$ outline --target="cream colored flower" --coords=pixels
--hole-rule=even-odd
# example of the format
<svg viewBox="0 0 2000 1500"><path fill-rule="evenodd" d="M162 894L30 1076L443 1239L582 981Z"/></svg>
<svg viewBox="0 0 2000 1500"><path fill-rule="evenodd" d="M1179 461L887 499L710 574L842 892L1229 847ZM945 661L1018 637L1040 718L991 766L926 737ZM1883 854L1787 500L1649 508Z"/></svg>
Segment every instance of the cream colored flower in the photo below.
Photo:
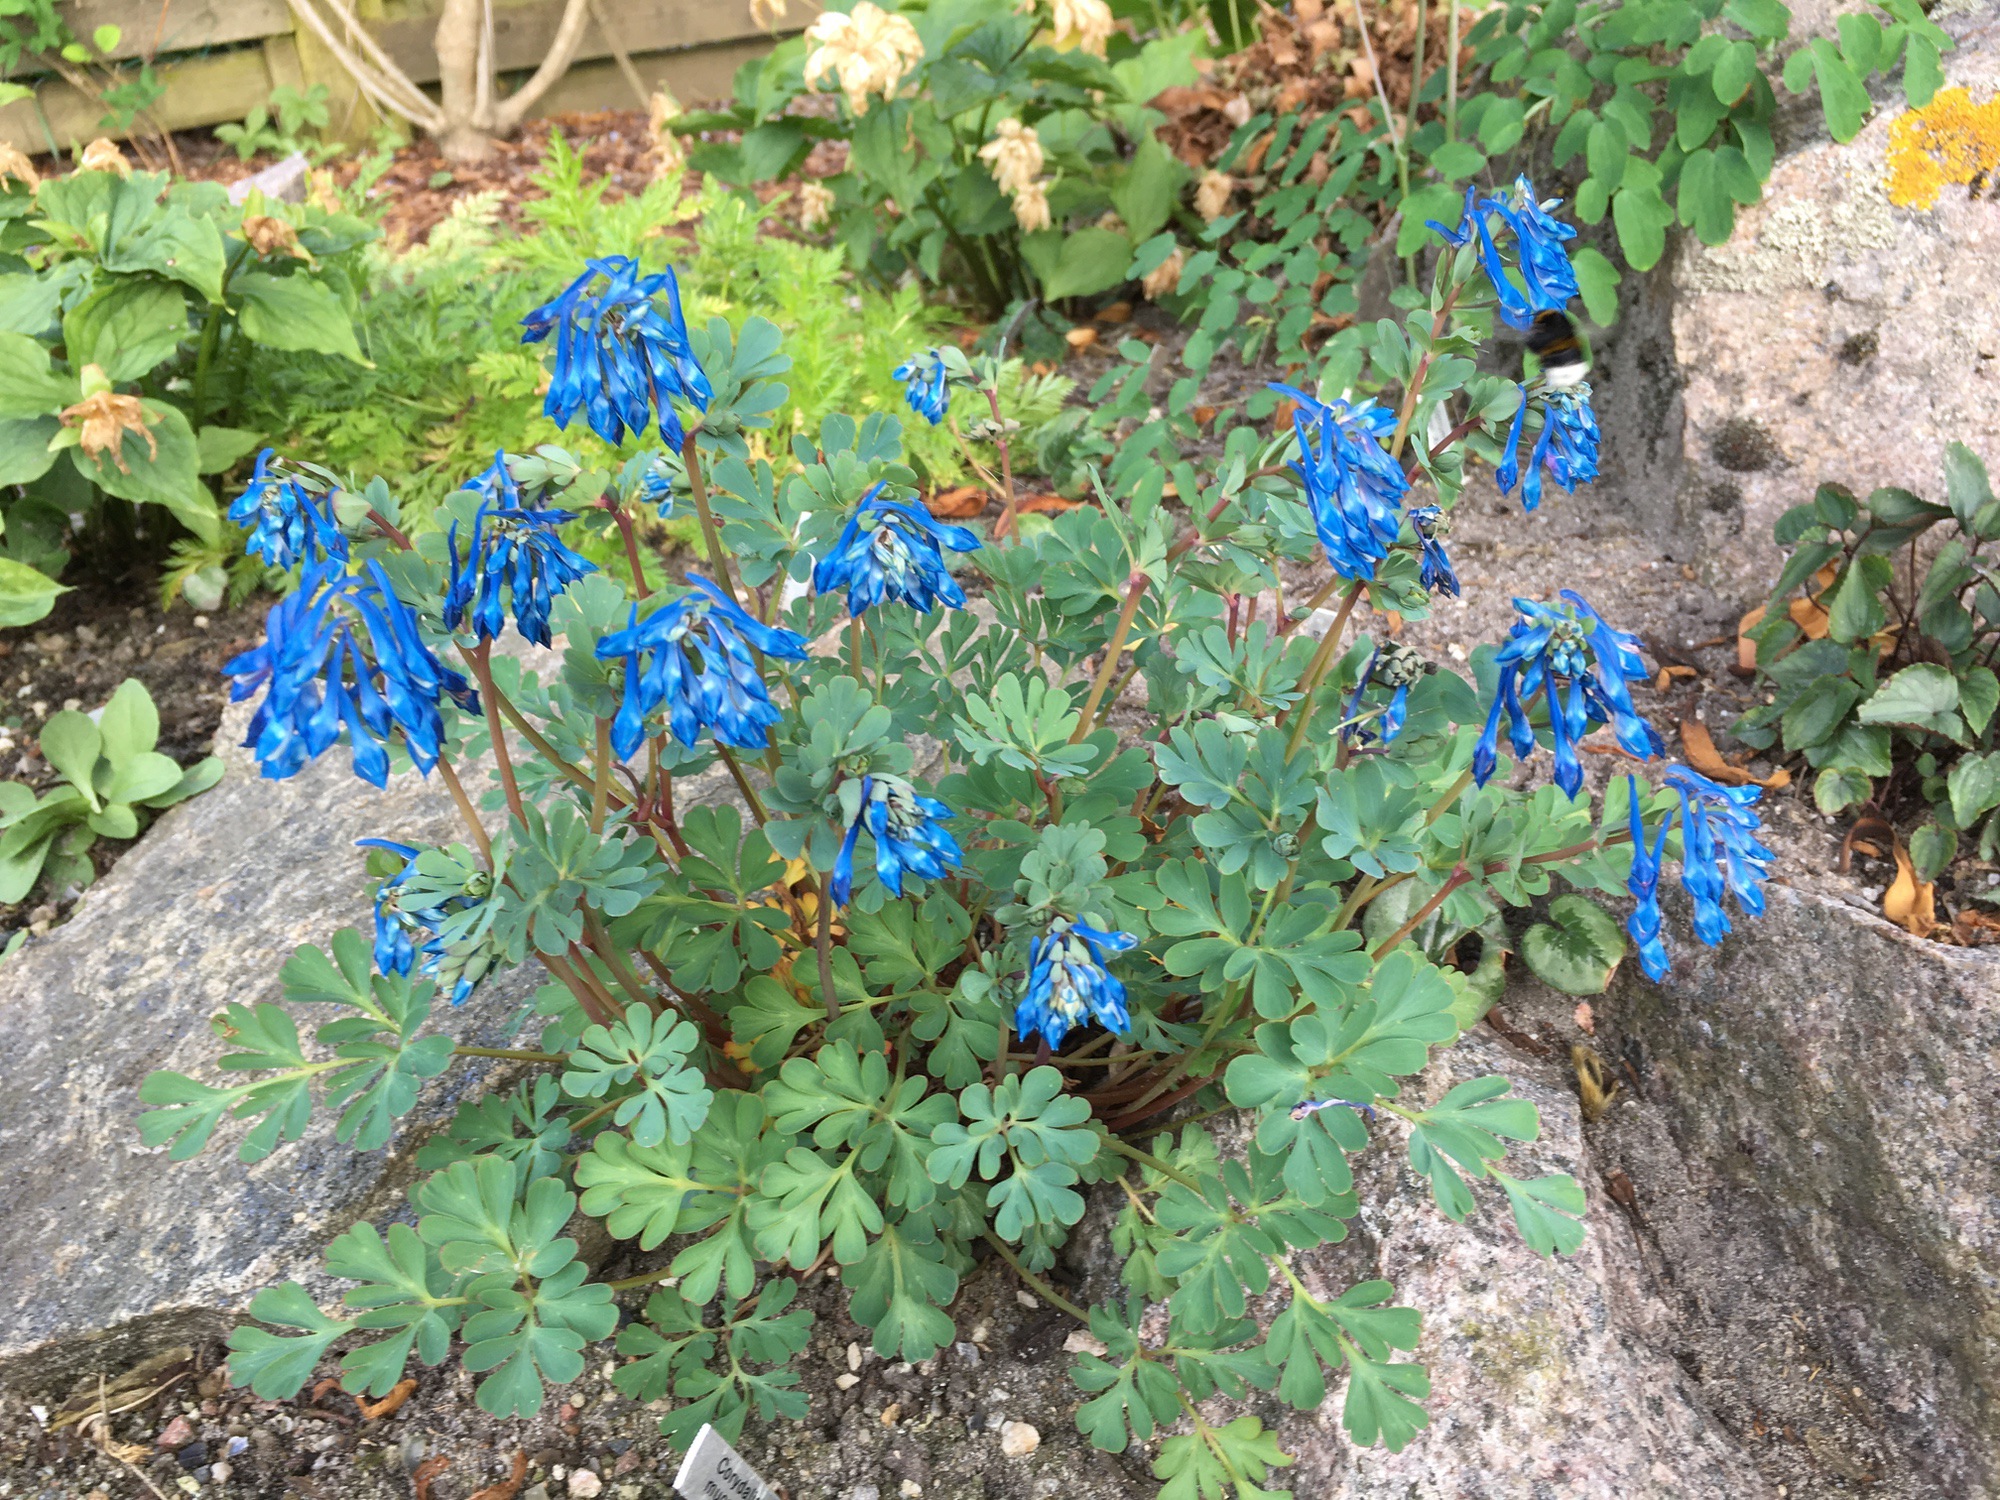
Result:
<svg viewBox="0 0 2000 1500"><path fill-rule="evenodd" d="M808 181L802 184L799 191L799 223L802 230L811 231L824 227L829 221L835 201L835 194L820 183Z"/></svg>
<svg viewBox="0 0 2000 1500"><path fill-rule="evenodd" d="M651 158L656 176L662 176L684 167L686 156L684 139L670 129L670 124L684 112L672 93L662 88L650 95L648 116L648 133Z"/></svg>
<svg viewBox="0 0 2000 1500"><path fill-rule="evenodd" d="M1032 232L1049 229L1052 225L1052 214L1044 186L1038 182L1030 182L1019 188L1012 196L1012 207L1018 225L1023 232Z"/></svg>
<svg viewBox="0 0 2000 1500"><path fill-rule="evenodd" d="M1157 301L1160 297L1177 292L1186 257L1183 248L1176 245L1167 258L1157 267L1142 278L1142 291L1148 299Z"/></svg>
<svg viewBox="0 0 2000 1500"><path fill-rule="evenodd" d="M818 88L832 74L855 114L865 114L871 93L889 97L925 54L915 28L906 17L886 12L869 0L859 0L850 14L824 11L804 33L813 48L802 75L808 87Z"/></svg>
<svg viewBox="0 0 2000 1500"><path fill-rule="evenodd" d="M1106 0L1053 0L1053 43L1058 48L1077 47L1101 58L1106 55L1106 45L1115 25L1114 18Z"/></svg>
<svg viewBox="0 0 2000 1500"><path fill-rule="evenodd" d="M978 157L987 164L995 182L1003 192L1016 193L1040 176L1044 163L1044 155L1036 131L1013 117L998 122L993 139L979 149Z"/></svg>
<svg viewBox="0 0 2000 1500"><path fill-rule="evenodd" d="M775 31L777 22L787 14L787 0L750 0L750 13L753 23L765 31Z"/></svg>
<svg viewBox="0 0 2000 1500"><path fill-rule="evenodd" d="M1227 211L1235 186L1232 177L1211 169L1199 180L1194 197L1194 207L1204 221L1213 221Z"/></svg>
<svg viewBox="0 0 2000 1500"><path fill-rule="evenodd" d="M78 161L76 171L110 171L128 179L133 169L118 146L108 138L100 137L85 146Z"/></svg>
<svg viewBox="0 0 2000 1500"><path fill-rule="evenodd" d="M0 180L10 177L17 178L32 189L39 186L40 178L30 159L10 142L0 142Z"/></svg>
<svg viewBox="0 0 2000 1500"><path fill-rule="evenodd" d="M147 424L161 419L145 412L139 397L114 394L98 365L85 365L79 376L86 391L97 386L95 392L59 413L63 425L79 429L78 442L84 453L97 461L108 451L121 473L131 472L121 450L125 432L135 432L145 439L153 459L158 459L159 445Z"/></svg>

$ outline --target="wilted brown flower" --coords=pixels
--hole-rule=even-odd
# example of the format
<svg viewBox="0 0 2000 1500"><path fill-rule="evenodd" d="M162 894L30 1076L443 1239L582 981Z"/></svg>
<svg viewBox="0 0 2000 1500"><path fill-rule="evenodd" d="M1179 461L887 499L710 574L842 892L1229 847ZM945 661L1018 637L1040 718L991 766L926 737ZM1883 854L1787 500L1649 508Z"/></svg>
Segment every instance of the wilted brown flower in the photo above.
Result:
<svg viewBox="0 0 2000 1500"><path fill-rule="evenodd" d="M103 387L106 380L98 366L86 365L81 373L85 387L99 386L99 390L59 413L64 426L79 428L79 445L87 456L101 461L101 456L109 452L121 473L131 473L121 449L125 433L134 431L146 440L152 459L158 459L158 441L148 429L148 422L160 419L148 416L138 396L119 395Z"/></svg>
<svg viewBox="0 0 2000 1500"><path fill-rule="evenodd" d="M1024 185L1013 194L1012 207L1018 226L1025 232L1033 232L1050 228L1052 224L1051 210L1044 186L1039 182L1031 182Z"/></svg>
<svg viewBox="0 0 2000 1500"><path fill-rule="evenodd" d="M808 231L817 230L828 223L835 200L835 194L818 182L808 181L801 185L799 192L799 223L801 228Z"/></svg>
<svg viewBox="0 0 2000 1500"><path fill-rule="evenodd" d="M30 159L10 142L0 142L0 180L11 176L23 182L31 189L39 186L40 178Z"/></svg>
<svg viewBox="0 0 2000 1500"><path fill-rule="evenodd" d="M648 114L648 132L651 157L656 175L664 175L682 167L687 157L683 139L670 129L671 122L682 114L681 106L670 91L660 88L650 96Z"/></svg>
<svg viewBox="0 0 2000 1500"><path fill-rule="evenodd" d="M296 230L288 221L272 215L247 215L243 221L241 231L244 239L259 256L266 257L281 254L308 261L314 259L300 243Z"/></svg>
<svg viewBox="0 0 2000 1500"><path fill-rule="evenodd" d="M1210 170L1200 180L1195 191L1194 206L1204 221L1212 221L1226 212L1235 187L1232 177L1218 171Z"/></svg>
<svg viewBox="0 0 2000 1500"><path fill-rule="evenodd" d="M99 137L85 146L77 162L76 171L110 171L128 179L133 169L116 143L105 137Z"/></svg>
<svg viewBox="0 0 2000 1500"><path fill-rule="evenodd" d="M1107 43L1115 24L1112 12L1105 0L1053 0L1053 42L1058 49L1074 46L1101 58L1105 56Z"/></svg>
<svg viewBox="0 0 2000 1500"><path fill-rule="evenodd" d="M1153 270L1145 274L1141 282L1142 291L1148 299L1154 300L1177 291L1186 257L1183 248L1176 245L1164 261Z"/></svg>
<svg viewBox="0 0 2000 1500"><path fill-rule="evenodd" d="M1003 192L1016 193L1040 176L1044 162L1044 155L1035 130L1010 117L997 122L993 139L979 149L978 157L987 164L995 182Z"/></svg>

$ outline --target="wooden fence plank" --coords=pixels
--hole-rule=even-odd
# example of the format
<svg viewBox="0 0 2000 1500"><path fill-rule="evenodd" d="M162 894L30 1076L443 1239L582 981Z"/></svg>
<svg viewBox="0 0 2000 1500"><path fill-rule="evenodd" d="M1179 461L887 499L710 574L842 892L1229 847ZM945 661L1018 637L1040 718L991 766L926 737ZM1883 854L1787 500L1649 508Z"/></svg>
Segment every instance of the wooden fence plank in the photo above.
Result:
<svg viewBox="0 0 2000 1500"><path fill-rule="evenodd" d="M121 33L119 44L106 55L115 60L192 51L250 41L293 31L293 20L286 0L164 0L66 0L57 9L74 35L89 40L100 25L116 25ZM35 72L32 60L25 60L18 72Z"/></svg>
<svg viewBox="0 0 2000 1500"><path fill-rule="evenodd" d="M605 9L623 47L633 54L729 41L753 40L761 36L743 0L619 0ZM500 71L534 69L548 53L564 8L563 0L533 0L526 4L496 5L494 12L495 52ZM433 83L439 76L433 41L436 19L429 15L382 21L369 28L396 63L417 83ZM612 50L594 21L588 25L576 61L610 58Z"/></svg>
<svg viewBox="0 0 2000 1500"><path fill-rule="evenodd" d="M168 129L189 129L243 118L252 105L267 98L273 84L261 47L163 63L158 72L167 89L151 113ZM101 105L62 82L50 80L38 86L36 101L23 100L0 109L0 138L31 154L49 151L52 141L63 152L108 132L98 123L104 112ZM37 101L47 119L46 131L36 111Z"/></svg>

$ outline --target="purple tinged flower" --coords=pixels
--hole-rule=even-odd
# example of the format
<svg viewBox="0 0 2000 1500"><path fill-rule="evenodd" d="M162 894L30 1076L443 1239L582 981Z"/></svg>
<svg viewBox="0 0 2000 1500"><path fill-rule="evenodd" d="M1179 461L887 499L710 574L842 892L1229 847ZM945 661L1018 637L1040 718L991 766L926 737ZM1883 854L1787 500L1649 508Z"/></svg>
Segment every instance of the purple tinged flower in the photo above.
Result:
<svg viewBox="0 0 2000 1500"><path fill-rule="evenodd" d="M560 540L559 527L575 519L575 511L526 508L502 452L487 470L463 486L481 495L464 558L459 553L459 522L453 521L448 534L450 577L442 614L447 629L458 630L469 615L475 635L485 642L498 637L504 625L503 587L511 599L517 626L524 637L546 647L552 643L549 618L553 602L573 583L596 568Z"/></svg>
<svg viewBox="0 0 2000 1500"><path fill-rule="evenodd" d="M1543 426L1530 457L1525 477L1521 472L1518 452L1531 396L1528 386L1521 386L1522 398L1511 423L1502 463L1495 471L1496 483L1503 493L1510 493L1519 481L1524 509L1532 512L1538 507L1542 492L1541 472L1545 469L1566 492L1573 493L1577 485L1597 479L1601 432L1590 404L1591 387L1583 381L1568 386L1539 391L1532 397L1542 408Z"/></svg>
<svg viewBox="0 0 2000 1500"><path fill-rule="evenodd" d="M1593 723L1610 724L1622 749L1647 760L1665 753L1658 735L1634 707L1627 683L1648 677L1636 636L1614 629L1578 593L1564 589L1561 606L1516 598L1513 604L1521 616L1494 661L1499 671L1496 695L1473 755L1475 781L1484 786L1497 763L1497 732L1504 716L1517 757L1531 755L1535 742L1528 707L1539 692L1546 704L1555 756L1553 778L1569 797L1579 792L1583 773L1575 748Z"/></svg>
<svg viewBox="0 0 2000 1500"><path fill-rule="evenodd" d="M921 794L904 778L879 773L862 777L860 808L843 841L831 878L830 891L833 902L844 905L851 897L854 853L863 825L875 840L875 873L891 894L901 897L906 874L934 880L945 878L964 857L954 838L938 821L955 815L951 806Z"/></svg>
<svg viewBox="0 0 2000 1500"><path fill-rule="evenodd" d="M1014 1030L1024 1039L1040 1034L1051 1048L1058 1047L1069 1030L1091 1018L1117 1034L1130 1030L1125 988L1105 967L1109 955L1129 951L1137 940L1124 932L1107 932L1058 916L1033 946L1026 989L1016 1011Z"/></svg>
<svg viewBox="0 0 2000 1500"><path fill-rule="evenodd" d="M380 563L370 559L363 574L345 575L326 564L308 564L297 591L268 612L266 640L224 665L224 674L232 678L231 701L241 701L261 689L265 696L253 716L244 745L253 748L263 777L286 779L347 735L354 774L378 787L385 785L389 769L387 746L398 732L415 766L426 775L442 752L444 724L439 700L448 695L468 711L477 711L478 698L461 675L444 667L424 641L415 612L397 598Z"/></svg>
<svg viewBox="0 0 2000 1500"><path fill-rule="evenodd" d="M827 556L817 564L813 574L814 589L822 594L845 587L849 612L857 616L888 598L928 613L939 600L952 607L964 606L966 595L948 571L942 550L965 552L981 548L978 536L965 527L939 522L923 508L882 498L882 483L868 490Z"/></svg>
<svg viewBox="0 0 2000 1500"><path fill-rule="evenodd" d="M950 387L948 373L938 351L934 348L913 354L892 371L892 377L904 383L906 401L911 410L924 418L933 427L944 421L950 402Z"/></svg>
<svg viewBox="0 0 2000 1500"><path fill-rule="evenodd" d="M617 445L627 432L641 434L656 414L660 436L678 448L687 435L673 402L681 398L704 412L713 394L709 380L693 355L673 270L642 277L637 260L622 255L586 260L584 271L558 296L523 318L523 342L539 343L554 335L554 365L543 411L565 429L580 411L603 440Z"/></svg>
<svg viewBox="0 0 2000 1500"><path fill-rule="evenodd" d="M1367 401L1355 406L1341 400L1323 401L1291 386L1273 383L1268 388L1296 402L1294 425L1301 452L1291 465L1304 487L1317 533L1336 572L1347 579L1370 579L1401 531L1401 500L1410 487L1402 469L1381 444L1397 426L1394 414Z"/></svg>
<svg viewBox="0 0 2000 1500"><path fill-rule="evenodd" d="M731 748L763 750L768 744L768 729L783 717L771 700L754 652L789 660L806 660L806 641L794 632L762 623L704 577L689 573L692 590L640 619L634 604L627 628L601 637L594 651L599 660L624 659L626 674L622 704L612 724L612 746L622 760L636 753L647 737L646 721L664 708L669 728L684 746L694 746L705 731Z"/></svg>
<svg viewBox="0 0 2000 1500"><path fill-rule="evenodd" d="M234 524L252 530L245 551L262 557L270 568L288 569L302 562L313 563L331 559L344 565L349 556L349 545L333 514L330 495L316 492L295 475L286 473L274 463L275 451L267 447L260 452L246 490L228 507L228 517Z"/></svg>

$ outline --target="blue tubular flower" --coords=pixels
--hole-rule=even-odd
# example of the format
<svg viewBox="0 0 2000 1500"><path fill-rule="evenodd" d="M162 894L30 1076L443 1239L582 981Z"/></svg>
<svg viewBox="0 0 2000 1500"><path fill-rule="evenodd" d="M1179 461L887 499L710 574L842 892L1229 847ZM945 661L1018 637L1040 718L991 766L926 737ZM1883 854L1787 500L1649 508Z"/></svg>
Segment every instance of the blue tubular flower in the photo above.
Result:
<svg viewBox="0 0 2000 1500"><path fill-rule="evenodd" d="M434 907L416 909L404 907L402 893L415 871L419 849L387 839L369 838L356 841L359 847L382 849L398 856L404 863L399 871L383 880L376 894L374 956L376 970L385 975L408 975L414 967L421 976L450 981L449 1003L462 1006L491 965L491 955L461 950L455 957L441 930L453 915L482 904L472 895L453 895Z"/></svg>
<svg viewBox="0 0 2000 1500"><path fill-rule="evenodd" d="M1026 990L1017 1007L1014 1028L1024 1040L1039 1033L1051 1048L1059 1046L1070 1029L1091 1017L1113 1032L1126 1032L1130 1025L1123 984L1104 968L1108 955L1131 950L1137 940L1124 932L1106 932L1060 917L1052 919L1046 934L1034 943Z"/></svg>
<svg viewBox="0 0 2000 1500"><path fill-rule="evenodd" d="M1460 596L1461 587L1443 543L1449 525L1448 518L1438 505L1412 508L1407 515L1420 544L1420 586L1432 593L1441 592L1453 597Z"/></svg>
<svg viewBox="0 0 2000 1500"><path fill-rule="evenodd" d="M1348 579L1370 578L1396 539L1401 527L1401 500L1410 488L1402 470L1380 442L1395 430L1394 414L1365 402L1355 407L1340 399L1325 403L1293 387L1274 383L1268 388L1296 402L1294 424L1301 452L1291 466L1302 482L1319 537L1336 572Z"/></svg>
<svg viewBox="0 0 2000 1500"><path fill-rule="evenodd" d="M413 762L426 775L442 751L444 726L439 700L448 695L469 711L476 711L478 699L461 675L443 667L423 640L415 613L398 599L379 563L371 559L364 574L343 575L324 565L309 565L295 594L269 611L265 642L225 664L223 673L235 679L230 696L237 702L262 688L266 694L252 719L245 745L253 748L265 778L287 779L347 734L355 775L377 786L385 785L389 769L388 743L398 731Z"/></svg>
<svg viewBox="0 0 2000 1500"><path fill-rule="evenodd" d="M1502 320L1517 329L1528 329L1539 311L1562 311L1580 291L1564 245L1578 233L1549 214L1562 200L1537 201L1529 178L1519 176L1508 198L1479 198L1474 188L1467 187L1461 221L1456 231L1434 220L1425 223L1456 249L1477 239L1481 262L1492 285ZM1487 215L1497 215L1512 237L1524 289L1513 284Z"/></svg>
<svg viewBox="0 0 2000 1500"><path fill-rule="evenodd" d="M692 352L673 270L642 277L632 257L613 256L586 261L585 269L561 295L525 316L523 342L537 343L555 334L555 362L543 411L565 428L581 410L593 431L609 443L619 443L627 430L642 434L655 414L662 438L679 447L686 433L672 402L680 397L704 412L712 395L711 385Z"/></svg>
<svg viewBox="0 0 2000 1500"><path fill-rule="evenodd" d="M912 411L924 417L933 427L943 422L950 402L950 389L947 371L936 348L914 354L893 370L892 376L906 385L906 401Z"/></svg>
<svg viewBox="0 0 2000 1500"><path fill-rule="evenodd" d="M510 592L517 627L525 638L544 646L552 644L548 618L555 598L596 567L561 542L558 527L576 518L574 511L525 508L502 452L490 468L463 487L483 495L463 560L459 551L459 525L455 520L449 530L450 578L442 615L447 629L458 630L469 612L473 629L480 640L494 640L504 626L503 586Z"/></svg>
<svg viewBox="0 0 2000 1500"><path fill-rule="evenodd" d="M345 564L349 554L349 545L332 513L330 497L316 494L301 481L274 468L275 451L267 447L259 453L250 482L241 496L231 503L227 515L234 524L253 530L245 551L261 556L270 567L288 569L299 563L331 559Z"/></svg>
<svg viewBox="0 0 2000 1500"><path fill-rule="evenodd" d="M1630 802L1629 826L1633 848L1633 866L1626 887L1638 903L1625 925L1636 946L1643 971L1657 983L1665 977L1670 965L1661 934L1662 919L1657 892L1671 815L1662 821L1655 844L1649 848L1645 837L1637 778L1627 777Z"/></svg>
<svg viewBox="0 0 2000 1500"><path fill-rule="evenodd" d="M1510 426L1503 462L1495 471L1496 483L1503 493L1511 492L1517 481L1521 484L1523 509L1532 511L1539 506L1543 468L1569 493L1578 485L1596 480L1601 433L1590 404L1591 388L1585 381L1573 385L1534 393L1543 412L1543 426L1533 450L1525 476L1521 475L1518 452L1525 418L1531 399L1528 386L1521 386L1522 399Z"/></svg>
<svg viewBox="0 0 2000 1500"><path fill-rule="evenodd" d="M1377 1111L1370 1103L1335 1098L1303 1101L1290 1111L1290 1117L1295 1122L1303 1122L1312 1114L1329 1107L1343 1107L1355 1110L1370 1122L1375 1121Z"/></svg>
<svg viewBox="0 0 2000 1500"><path fill-rule="evenodd" d="M849 611L856 616L886 599L900 601L926 613L940 600L952 608L964 605L966 595L951 577L943 557L943 548L962 553L980 548L978 536L966 527L940 523L922 508L882 498L883 484L877 484L865 495L829 553L814 569L814 589L822 594L845 586Z"/></svg>
<svg viewBox="0 0 2000 1500"><path fill-rule="evenodd" d="M1732 929L1723 902L1725 892L1732 892L1743 913L1760 916L1766 907L1761 887L1775 854L1756 838L1761 823L1751 808L1761 793L1757 786L1725 787L1685 767L1674 765L1663 771L1662 783L1677 794L1679 806L1663 819L1653 846L1646 845L1636 779L1630 781L1630 826L1634 847L1634 866L1627 887L1640 902L1626 926L1638 944L1643 970L1657 982L1668 972L1668 959L1660 934L1661 920L1657 892L1668 832L1678 812L1682 839L1681 882L1694 907L1694 935L1706 946L1715 947Z"/></svg>
<svg viewBox="0 0 2000 1500"><path fill-rule="evenodd" d="M860 810L847 831L832 874L830 889L833 902L844 905L851 896L854 850L864 824L876 843L876 875L894 896L902 896L902 882L907 873L930 879L943 879L962 859L962 853L951 834L937 820L955 815L947 803L922 795L903 778L879 773L862 777Z"/></svg>
<svg viewBox="0 0 2000 1500"><path fill-rule="evenodd" d="M1659 736L1634 709L1627 684L1648 676L1635 635L1613 629L1579 594L1565 589L1561 606L1520 599L1512 601L1521 616L1495 659L1499 674L1496 695L1474 753L1472 768L1476 781L1484 786L1497 762L1497 733L1504 715L1516 756L1524 758L1534 750L1534 732L1527 708L1539 691L1546 702L1555 757L1553 778L1568 796L1576 796L1583 778L1575 747L1594 722L1611 725L1622 748L1644 760L1665 753Z"/></svg>
<svg viewBox="0 0 2000 1500"><path fill-rule="evenodd" d="M690 748L706 730L720 743L734 748L763 750L768 744L767 730L783 716L771 701L753 651L789 660L805 660L807 653L804 637L757 620L705 578L689 573L694 590L639 619L635 604L627 628L600 638L595 651L600 660L624 659L626 672L623 701L613 723L612 744L620 759L632 756L646 740L646 721L664 707L671 732Z"/></svg>
<svg viewBox="0 0 2000 1500"><path fill-rule="evenodd" d="M1377 742L1384 746L1396 740L1407 718L1409 687L1433 668L1417 651L1396 642L1385 648L1375 649L1343 708L1338 734L1342 740L1365 746ZM1361 701L1366 690L1376 682L1392 691L1388 703L1378 708L1364 709Z"/></svg>

